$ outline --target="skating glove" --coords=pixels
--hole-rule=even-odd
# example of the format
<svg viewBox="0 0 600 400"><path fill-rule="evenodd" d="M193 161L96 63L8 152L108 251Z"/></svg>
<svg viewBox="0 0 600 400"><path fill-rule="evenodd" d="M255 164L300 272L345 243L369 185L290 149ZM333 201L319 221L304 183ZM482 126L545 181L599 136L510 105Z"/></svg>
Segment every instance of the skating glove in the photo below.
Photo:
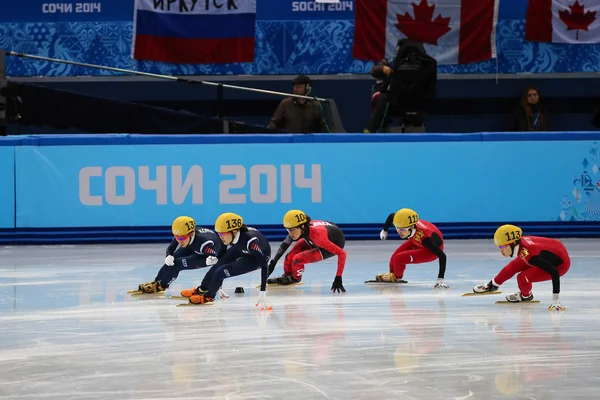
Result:
<svg viewBox="0 0 600 400"><path fill-rule="evenodd" d="M255 304L258 308L259 306L261 310L272 310L272 307L267 304L266 301L266 291L260 291L257 299L257 303Z"/></svg>
<svg viewBox="0 0 600 400"><path fill-rule="evenodd" d="M380 235L380 239L382 240L386 240L388 236L388 232L385 230L381 230Z"/></svg>
<svg viewBox="0 0 600 400"><path fill-rule="evenodd" d="M551 311L563 311L566 309L560 303L559 295L558 293L554 293L553 296L553 301L551 305L548 309Z"/></svg>
<svg viewBox="0 0 600 400"><path fill-rule="evenodd" d="M434 289L448 289L451 287L445 283L443 278L438 278L436 284L434 285Z"/></svg>
<svg viewBox="0 0 600 400"><path fill-rule="evenodd" d="M341 293L341 292L345 293L346 291L342 283L342 277L340 276L336 276L332 285L331 290L335 293Z"/></svg>
<svg viewBox="0 0 600 400"><path fill-rule="evenodd" d="M218 291L218 293L221 299L228 298L229 298L229 296L221 287Z"/></svg>
<svg viewBox="0 0 600 400"><path fill-rule="evenodd" d="M174 266L174 257L172 255L168 255L165 260L165 265L170 266L170 267Z"/></svg>
<svg viewBox="0 0 600 400"><path fill-rule="evenodd" d="M206 265L209 266L215 265L218 261L218 258L213 256L208 256L206 259Z"/></svg>
<svg viewBox="0 0 600 400"><path fill-rule="evenodd" d="M270 276L273 272L276 266L276 262L275 260L271 260L268 265L268 276Z"/></svg>

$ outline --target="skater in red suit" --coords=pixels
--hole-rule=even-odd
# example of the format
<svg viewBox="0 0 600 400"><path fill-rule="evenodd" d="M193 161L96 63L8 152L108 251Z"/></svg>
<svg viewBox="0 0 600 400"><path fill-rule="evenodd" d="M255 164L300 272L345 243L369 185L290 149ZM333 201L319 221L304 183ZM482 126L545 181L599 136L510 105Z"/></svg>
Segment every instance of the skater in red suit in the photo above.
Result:
<svg viewBox="0 0 600 400"><path fill-rule="evenodd" d="M346 254L344 250L345 240L344 234L334 223L320 220L312 220L302 210L290 210L284 215L283 224L288 231L288 235L269 264L269 276L273 271L278 261L294 241L298 241L284 259L284 274L277 278L272 278L266 281L270 284L287 285L301 282L305 264L317 262L338 255L338 266L335 278L331 288L333 292L345 292L342 282L342 276L345 265Z"/></svg>
<svg viewBox="0 0 600 400"><path fill-rule="evenodd" d="M515 303L533 300L532 283L552 280L553 292L553 301L550 310L561 311L565 309L560 303L559 295L560 291L560 278L570 269L570 258L564 245L558 240L547 238L531 236L522 236L522 229L513 225L504 225L495 230L494 241L499 248L502 255L506 257L518 256L504 267L495 278L485 285L478 285L473 288L474 293L481 293L499 290L499 286L517 274L517 281L520 292L507 296L507 301Z"/></svg>
<svg viewBox="0 0 600 400"><path fill-rule="evenodd" d="M380 238L383 240L387 239L389 226L393 224L402 239L408 240L396 250L391 257L389 265L389 272L376 275L376 280L382 282L394 282L402 280L407 264L415 264L429 262L439 259L439 267L438 278L434 288L446 289L450 287L444 281L447 257L444 251L444 245L442 233L434 224L423 220L419 220L417 213L410 209L404 208L396 212L389 215L386 221L383 229L380 233Z"/></svg>

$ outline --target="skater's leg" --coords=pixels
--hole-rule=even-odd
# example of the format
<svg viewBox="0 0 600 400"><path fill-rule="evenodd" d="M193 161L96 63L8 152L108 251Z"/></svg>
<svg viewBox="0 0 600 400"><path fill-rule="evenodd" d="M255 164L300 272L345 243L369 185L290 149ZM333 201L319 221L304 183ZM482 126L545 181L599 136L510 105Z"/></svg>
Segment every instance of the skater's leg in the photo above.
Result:
<svg viewBox="0 0 600 400"><path fill-rule="evenodd" d="M416 249L415 248L415 247L411 242L407 241L404 243L396 249L390 258L389 265L389 271L390 273L394 273L394 265L393 261L395 257L396 256L400 253ZM401 274L398 278L400 279L402 276Z"/></svg>
<svg viewBox="0 0 600 400"><path fill-rule="evenodd" d="M182 270L191 270L206 267L206 255L199 255L195 253L186 257L175 258L175 264L172 266L163 265L156 278L155 279L156 282L160 283L163 288L168 288L177 277Z"/></svg>
<svg viewBox="0 0 600 400"><path fill-rule="evenodd" d="M211 275L211 280L207 288L208 289L205 295L208 298L214 299L218 291L222 286L224 279L241 275L254 271L260 268L260 265L254 260L245 257L241 257L232 263L223 265L216 268Z"/></svg>
<svg viewBox="0 0 600 400"><path fill-rule="evenodd" d="M311 249L311 248L305 240L301 240L296 243L292 249L286 256L284 260L284 276L292 275L293 271L293 260L295 255L304 251Z"/></svg>
<svg viewBox="0 0 600 400"><path fill-rule="evenodd" d="M491 281L484 285L477 285L472 289L476 293L492 292L498 290L500 285L501 285L516 274L529 268L530 268L522 259L518 258L513 260L503 268L501 270Z"/></svg>
<svg viewBox="0 0 600 400"><path fill-rule="evenodd" d="M298 253L293 257L291 271L291 276L295 281L299 282L302 278L304 272L304 268L305 264L317 262L323 260L323 256L319 248L315 248Z"/></svg>
<svg viewBox="0 0 600 400"><path fill-rule="evenodd" d="M520 292L522 297L531 297L532 285L535 282L539 282L548 281L552 280L552 276L547 272L543 270L538 268L533 268L531 267L524 270L517 275L517 281ZM570 267L570 260L568 260L557 267L560 276L564 275L568 271Z"/></svg>
<svg viewBox="0 0 600 400"><path fill-rule="evenodd" d="M407 264L416 264L430 262L436 260L438 257L434 254L427 248L420 248L422 249L411 250L400 252L393 257L391 261L393 268L393 272L397 279L401 279L403 277L405 269Z"/></svg>

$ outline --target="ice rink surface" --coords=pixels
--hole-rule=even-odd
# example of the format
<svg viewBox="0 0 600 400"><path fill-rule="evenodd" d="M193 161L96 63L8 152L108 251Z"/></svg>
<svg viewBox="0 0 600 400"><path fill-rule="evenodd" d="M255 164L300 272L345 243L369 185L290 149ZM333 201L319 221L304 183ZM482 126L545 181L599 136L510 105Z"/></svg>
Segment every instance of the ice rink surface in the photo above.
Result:
<svg viewBox="0 0 600 400"><path fill-rule="evenodd" d="M0 247L0 399L289 399L515 399L564 400L597 398L600 385L600 240L564 240L573 260L570 271L561 280L563 313L547 311L552 297L551 282L535 283L533 291L540 304L496 305L495 301L517 291L515 278L502 285L502 296L460 297L476 284L488 282L506 262L490 240L446 241L448 260L446 278L452 289L438 292L432 288L437 276L438 262L408 266L404 279L410 283L400 286L369 286L363 282L388 269L388 258L401 241L391 240L347 243L348 261L343 278L347 294L333 295L329 290L335 274L337 258L306 266L303 286L268 289L267 297L274 311L262 312L255 307L259 271L225 281L224 288L231 296L210 306L176 307L179 301L162 296L133 297L125 293L140 283L153 280L164 259L165 244ZM198 285L206 270L183 271L167 293L172 294ZM234 296L235 286L244 286L245 295ZM273 275L282 274L281 261Z"/></svg>

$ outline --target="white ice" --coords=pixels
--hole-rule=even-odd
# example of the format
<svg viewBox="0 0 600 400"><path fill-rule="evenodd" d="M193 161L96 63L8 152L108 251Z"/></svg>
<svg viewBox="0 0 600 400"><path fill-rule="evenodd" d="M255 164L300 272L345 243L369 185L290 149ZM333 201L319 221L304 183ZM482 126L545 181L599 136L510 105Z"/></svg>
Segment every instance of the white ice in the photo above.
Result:
<svg viewBox="0 0 600 400"><path fill-rule="evenodd" d="M388 269L388 258L400 241L348 242L348 259L343 281L348 293L334 296L329 290L336 271L336 259L306 266L303 287L269 288L267 297L274 311L262 312L255 307L259 272L225 280L224 288L231 296L211 306L175 307L180 301L155 296L133 298L126 291L154 278L164 257L164 245L0 247L0 398L5 399L303 399L561 399L595 399L600 385L600 291L600 240L564 240L572 256L572 268L562 279L561 297L565 312L548 312L552 294L550 282L534 283L534 294L541 304L495 305L495 301L517 291L515 278L504 284L498 296L460 297L476 284L488 282L506 262L490 241L447 241L447 281L453 288L442 292L431 289L437 277L437 262L407 266L405 286L374 287L363 282ZM206 270L184 271L168 291L172 294L197 285ZM235 286L244 286L245 295L234 296ZM281 264L274 273L281 274Z"/></svg>

